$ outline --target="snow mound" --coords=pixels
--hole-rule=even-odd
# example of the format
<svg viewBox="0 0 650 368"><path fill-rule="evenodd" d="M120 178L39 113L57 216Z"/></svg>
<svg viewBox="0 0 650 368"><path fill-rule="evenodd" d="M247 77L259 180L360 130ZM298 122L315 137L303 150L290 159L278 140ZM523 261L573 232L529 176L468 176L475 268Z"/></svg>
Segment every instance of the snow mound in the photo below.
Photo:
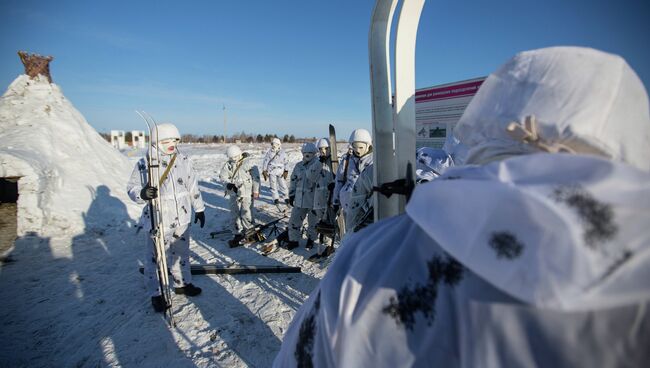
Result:
<svg viewBox="0 0 650 368"><path fill-rule="evenodd" d="M132 168L129 160L102 138L65 97L59 87L40 75L35 80L21 74L8 88L0 100L0 177L20 177L18 184L18 236L33 232L42 235L51 235L63 232L74 234L90 227L101 228L111 224L130 222L127 213L131 216L137 215L139 209L130 203L125 194L125 187Z"/></svg>

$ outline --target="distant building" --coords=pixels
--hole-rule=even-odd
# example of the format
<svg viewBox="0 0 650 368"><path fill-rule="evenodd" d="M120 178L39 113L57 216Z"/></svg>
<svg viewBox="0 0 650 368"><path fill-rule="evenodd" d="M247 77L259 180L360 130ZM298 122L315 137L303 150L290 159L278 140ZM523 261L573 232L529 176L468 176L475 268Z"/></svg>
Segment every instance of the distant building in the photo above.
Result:
<svg viewBox="0 0 650 368"><path fill-rule="evenodd" d="M125 132L121 130L111 130L111 145L116 148L119 149L123 149L125 146Z"/></svg>
<svg viewBox="0 0 650 368"><path fill-rule="evenodd" d="M132 147L137 148L145 148L146 146L146 139L143 131L133 130L135 131L131 131L131 143Z"/></svg>

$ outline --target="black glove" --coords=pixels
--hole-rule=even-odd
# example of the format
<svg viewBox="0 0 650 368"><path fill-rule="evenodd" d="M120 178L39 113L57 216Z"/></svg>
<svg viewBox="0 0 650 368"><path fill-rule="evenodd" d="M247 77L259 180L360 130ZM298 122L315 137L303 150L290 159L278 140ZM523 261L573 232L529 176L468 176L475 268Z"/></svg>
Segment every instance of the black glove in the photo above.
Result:
<svg viewBox="0 0 650 368"><path fill-rule="evenodd" d="M158 189L148 185L141 189L140 196L143 200L150 200L154 199L158 197Z"/></svg>
<svg viewBox="0 0 650 368"><path fill-rule="evenodd" d="M238 189L236 185L232 183L228 183L226 186L226 189L229 190L230 190L236 193L238 192Z"/></svg>
<svg viewBox="0 0 650 368"><path fill-rule="evenodd" d="M247 152L243 152L241 156L243 158L248 158L250 155L251 154Z"/></svg>
<svg viewBox="0 0 650 368"><path fill-rule="evenodd" d="M262 173L263 177L265 181L268 180L268 173L265 169Z"/></svg>
<svg viewBox="0 0 650 368"><path fill-rule="evenodd" d="M200 227L203 228L205 223L205 216L203 211L199 212L196 212L194 222L196 225L197 221L200 223Z"/></svg>
<svg viewBox="0 0 650 368"><path fill-rule="evenodd" d="M336 183L332 182L328 184L327 187L328 190L331 191L335 188L335 184Z"/></svg>
<svg viewBox="0 0 650 368"><path fill-rule="evenodd" d="M293 207L294 203L295 196L289 196L289 205Z"/></svg>
<svg viewBox="0 0 650 368"><path fill-rule="evenodd" d="M282 175L282 177L286 180L288 176L288 171L285 170Z"/></svg>

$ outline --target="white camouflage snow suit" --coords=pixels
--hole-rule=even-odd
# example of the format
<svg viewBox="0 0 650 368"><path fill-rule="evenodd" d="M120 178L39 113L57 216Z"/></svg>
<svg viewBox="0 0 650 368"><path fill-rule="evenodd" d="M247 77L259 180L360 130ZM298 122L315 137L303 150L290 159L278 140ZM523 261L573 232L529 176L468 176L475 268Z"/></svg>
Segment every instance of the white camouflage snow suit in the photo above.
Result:
<svg viewBox="0 0 650 368"><path fill-rule="evenodd" d="M195 173L192 167L191 160L182 153L177 153L173 166L164 182L159 187L158 195L162 208L162 219L165 247L169 250L167 255L169 268L172 274L175 287L183 287L191 282L191 276L189 258L189 231L192 209L196 212L203 212L205 208L199 189ZM161 295L156 269L156 264L153 240L150 236L151 224L150 210L148 205L143 208L139 224L146 232L146 243L144 261L144 271L146 287L151 296ZM132 173L127 186L128 195L134 201L140 204L148 203L139 196L142 189L149 181L146 158L142 158L137 163ZM160 176L165 171L172 157L168 155L161 155L161 165Z"/></svg>
<svg viewBox="0 0 650 368"><path fill-rule="evenodd" d="M231 216L231 229L234 234L240 233L252 227L253 223L251 207L252 199L252 193L259 193L260 180L258 168L252 164L252 160L248 157L242 157L239 161L235 162L228 161L223 165L218 178L225 183L232 183L237 187L237 191L226 190L226 193L229 197L229 201Z"/></svg>
<svg viewBox="0 0 650 368"><path fill-rule="evenodd" d="M308 167L307 175L309 180L314 183L314 197L312 209L312 213L316 219L314 225L309 227L308 231L310 233L316 233L315 225L320 221L325 221L327 218L327 211L331 203L329 185L334 182L334 176L330 167L331 161L331 156L321 162L321 157L317 157L314 163ZM334 214L332 213L331 221L334 221Z"/></svg>
<svg viewBox="0 0 650 368"><path fill-rule="evenodd" d="M373 174L373 164L371 163L361 172L353 186L352 192L349 199L349 204L345 213L346 232L354 232L364 227L373 222Z"/></svg>
<svg viewBox="0 0 650 368"><path fill-rule="evenodd" d="M262 167L262 171L266 171L269 176L269 182L272 194L272 198L275 200L282 200L286 199L288 190L286 181L282 176L284 171L288 171L288 159L285 150L281 149L274 151L273 149L269 149L264 156Z"/></svg>
<svg viewBox="0 0 650 368"><path fill-rule="evenodd" d="M314 193L315 183L314 178L309 174L313 165L320 169L321 164L315 155L310 161L297 163L294 168L290 180L289 197L293 199L293 206L289 221L288 233L289 241L300 241L302 236L301 229L306 216L308 220L308 237L313 241L317 240L317 235L315 227L320 219L316 214L312 212L314 201Z"/></svg>
<svg viewBox="0 0 650 368"><path fill-rule="evenodd" d="M339 165L336 175L336 179L332 202L335 205L339 205L344 216L347 220L347 213L350 209L350 200L353 190L354 185L362 172L373 163L373 157L372 150L369 150L363 157L358 157L350 153L344 154L341 159ZM348 225L346 224L346 229L353 229Z"/></svg>

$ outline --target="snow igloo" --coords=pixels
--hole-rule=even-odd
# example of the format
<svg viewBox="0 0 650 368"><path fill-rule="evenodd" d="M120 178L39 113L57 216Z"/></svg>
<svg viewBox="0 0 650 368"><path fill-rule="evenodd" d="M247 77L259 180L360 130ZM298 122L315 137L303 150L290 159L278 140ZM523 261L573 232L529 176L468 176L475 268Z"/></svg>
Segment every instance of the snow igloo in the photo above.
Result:
<svg viewBox="0 0 650 368"><path fill-rule="evenodd" d="M123 221L126 212L133 216L136 212L125 193L125 187L133 165L97 133L65 97L59 87L40 74L32 79L26 75L21 75L10 84L0 100L0 179L7 188L16 188L17 216L16 230L18 237L31 232L44 236L62 233L79 233L90 226ZM101 209L89 217L88 210L91 204ZM104 197L111 197L111 202L99 203ZM119 212L112 203L121 203Z"/></svg>

